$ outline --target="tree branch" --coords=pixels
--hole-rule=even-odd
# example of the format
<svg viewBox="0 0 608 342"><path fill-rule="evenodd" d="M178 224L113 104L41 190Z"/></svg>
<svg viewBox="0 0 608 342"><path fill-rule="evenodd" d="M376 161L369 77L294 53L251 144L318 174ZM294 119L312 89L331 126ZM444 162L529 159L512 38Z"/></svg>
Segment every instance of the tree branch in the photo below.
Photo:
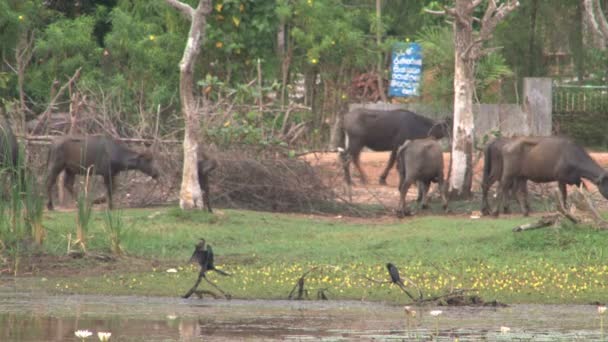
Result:
<svg viewBox="0 0 608 342"><path fill-rule="evenodd" d="M474 0L469 7L469 10L472 11L481 4L483 0ZM491 2L493 2L492 0Z"/></svg>
<svg viewBox="0 0 608 342"><path fill-rule="evenodd" d="M425 12L429 14L438 15L445 15L446 13L445 9L440 11L427 9L425 7L424 12Z"/></svg>
<svg viewBox="0 0 608 342"><path fill-rule="evenodd" d="M502 4L497 8L494 0L491 0L486 11L482 20L482 26L480 32L480 38L484 40L488 40L491 36L499 22L501 22L508 14L516 9L519 5L519 1L511 1Z"/></svg>
<svg viewBox="0 0 608 342"><path fill-rule="evenodd" d="M604 13L602 10L599 0L595 0L593 3L594 7L594 14L595 12L597 18L596 19L598 23L600 31L601 31L604 39L608 41L608 21L604 15Z"/></svg>
<svg viewBox="0 0 608 342"><path fill-rule="evenodd" d="M182 2L178 0L165 0L166 3L171 6L175 8L184 14L188 19L192 20L194 13L194 9L189 5ZM200 7L200 2L199 5Z"/></svg>
<svg viewBox="0 0 608 342"><path fill-rule="evenodd" d="M33 134L36 134L37 130L44 124L45 124L52 111L53 107L54 107L57 100L61 96L68 86L77 81L80 76L80 74L82 67L79 67L75 72L73 76L63 85L51 99L45 111L40 115L40 119L32 131Z"/></svg>

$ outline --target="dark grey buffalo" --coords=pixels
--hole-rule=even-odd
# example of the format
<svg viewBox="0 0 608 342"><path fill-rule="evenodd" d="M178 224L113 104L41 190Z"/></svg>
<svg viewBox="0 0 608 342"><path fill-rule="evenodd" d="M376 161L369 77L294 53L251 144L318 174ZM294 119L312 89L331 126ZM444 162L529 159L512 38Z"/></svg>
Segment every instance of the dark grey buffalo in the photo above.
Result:
<svg viewBox="0 0 608 342"><path fill-rule="evenodd" d="M115 185L115 176L122 171L129 170L139 170L155 179L159 178L159 171L155 168L152 155L147 152L142 153L131 150L122 143L108 137L100 136L74 137L68 136L56 140L50 148L48 162L47 191L48 197L47 208L53 211L52 194L52 189L59 174L65 170L65 186L72 196L74 196L74 182L76 174L84 175L88 173L92 175L102 175L107 193L108 206L112 209L112 195ZM99 203L100 199L94 202Z"/></svg>
<svg viewBox="0 0 608 342"><path fill-rule="evenodd" d="M202 193L203 199L204 204L209 212L212 212L209 195L210 188L209 183L209 176L212 171L217 168L218 164L215 159L211 159L204 155L203 159L199 159L197 166L198 170L198 176L200 188Z"/></svg>
<svg viewBox="0 0 608 342"><path fill-rule="evenodd" d="M592 159L585 149L568 138L552 136L554 137L526 137L518 138L504 145L502 149L503 159L503 172L501 180L501 190L499 194L499 208L503 205L506 191L518 181L523 183L522 188L528 180L538 183L557 181L561 196L562 205L566 205L567 195L566 185L575 185L580 186L583 177L596 185L603 196L608 199L608 181L607 172ZM525 217L529 214L530 209L526 193L518 190L517 197ZM498 209L493 214L498 215Z"/></svg>
<svg viewBox="0 0 608 342"><path fill-rule="evenodd" d="M418 206L424 209L428 207L428 193L431 181L437 183L442 200L444 210L447 210L447 200L445 194L443 172L443 154L441 146L437 141L431 138L426 139L408 140L400 146L397 152L397 166L399 174L400 208L400 215L411 215L406 203L406 196L410 186L416 182L418 186Z"/></svg>
<svg viewBox="0 0 608 342"><path fill-rule="evenodd" d="M502 148L509 142L516 138L499 137L487 144L484 150L484 164L482 182L481 186L482 190L482 204L481 209L482 215L490 215L491 212L488 200L488 193L493 184L501 181L503 170L503 163ZM520 187L518 191L528 191L524 183L520 182L515 185ZM508 200L506 201L503 208L505 214L510 212ZM513 197L516 190L515 188L510 188L508 194L509 197ZM500 189L500 184L497 188Z"/></svg>
<svg viewBox="0 0 608 342"><path fill-rule="evenodd" d="M386 178L395 161L397 149L405 140L432 137L439 139L447 135L451 126L449 122L437 122L407 110L394 110L388 111L365 109L355 109L344 116L345 148L340 154L342 160L346 183L351 184L350 167L349 169L351 159L360 173L362 182L366 183L366 177L360 165L360 154L364 146L376 151L392 151L387 166L381 175L379 180L380 184L386 184Z"/></svg>

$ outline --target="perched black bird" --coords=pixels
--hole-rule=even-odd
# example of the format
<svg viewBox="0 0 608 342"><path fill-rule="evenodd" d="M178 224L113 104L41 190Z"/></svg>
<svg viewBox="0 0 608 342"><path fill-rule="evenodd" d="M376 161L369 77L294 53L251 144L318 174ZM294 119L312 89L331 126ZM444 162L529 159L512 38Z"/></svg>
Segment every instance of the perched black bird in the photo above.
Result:
<svg viewBox="0 0 608 342"><path fill-rule="evenodd" d="M224 297L229 298L229 296L217 286L211 282L207 279L205 273L208 271L214 271L224 276L229 276L230 274L216 268L214 264L214 254L212 249L210 245L206 243L205 239L200 239L199 243L195 247L193 254L189 261L189 262L193 263L195 262L199 264L201 268L197 280L194 285L182 298L189 298L196 290L198 286L203 278L211 285L214 287L224 295Z"/></svg>
<svg viewBox="0 0 608 342"><path fill-rule="evenodd" d="M402 291L412 299L414 299L414 298L407 290L399 274L399 272L396 266L391 263L387 263L386 266L388 271L391 278L391 282L399 286Z"/></svg>
<svg viewBox="0 0 608 342"><path fill-rule="evenodd" d="M195 262L199 264L203 272L212 270L217 272L225 276L229 276L229 274L219 269L215 268L214 261L214 254L211 245L207 244L206 243L205 239L200 239L200 241L195 247L195 249L189 261L191 263Z"/></svg>

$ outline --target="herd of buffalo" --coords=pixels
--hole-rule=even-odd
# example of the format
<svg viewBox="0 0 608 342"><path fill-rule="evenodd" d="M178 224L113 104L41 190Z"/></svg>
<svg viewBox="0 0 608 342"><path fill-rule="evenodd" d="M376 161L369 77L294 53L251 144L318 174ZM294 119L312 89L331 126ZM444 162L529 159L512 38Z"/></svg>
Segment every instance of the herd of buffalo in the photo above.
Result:
<svg viewBox="0 0 608 342"><path fill-rule="evenodd" d="M391 151L389 161L379 180L381 184L386 184L387 175L396 162L399 175L400 215L410 215L405 199L408 189L415 183L418 188L418 206L424 209L428 202L428 192L431 182L438 183L444 209L447 209L443 172L444 168L442 148L438 140L448 136L452 129L450 120L438 122L406 110L387 110L355 109L344 116L345 147L339 153L346 183L351 184L350 165L352 160L360 174L362 182L366 182L366 177L360 165L360 153L364 147L377 151ZM581 146L568 138L559 136L542 137L524 137L496 138L485 147L482 187L482 214L487 215L498 215L501 208L508 213L508 197L516 197L524 215L528 215L530 208L527 196L527 180L542 183L557 181L561 196L562 205L566 203L567 195L566 185L580 185L583 178L595 184L604 197L608 199L608 179L606 170L599 166ZM60 173L65 171L65 187L74 196L74 181L77 174L102 175L107 194L108 206L112 207L112 193L115 185L114 177L123 170L138 170L156 179L160 176L151 153L134 151L115 139L103 136L92 135L84 137L67 136L56 139L52 144L48 153L46 186L49 210L53 209L52 190ZM14 166L9 169L17 170L19 146L9 124L0 116L0 166ZM218 166L213 159L204 158L199 161L199 181L207 208L210 212L208 175ZM491 210L487 198L490 187L498 181L499 185L498 203L495 210Z"/></svg>
<svg viewBox="0 0 608 342"><path fill-rule="evenodd" d="M399 208L400 215L411 214L404 199L411 184L418 183L418 205L425 209L427 205L427 193L431 182L438 183L444 207L447 210L443 173L443 152L438 140L448 135L451 130L451 121L436 122L406 110L396 110L388 111L364 109L355 109L344 117L345 148L340 151L346 183L351 184L349 167L351 160L360 172L362 183L367 181L359 162L360 152L364 146L377 151L391 151L389 161L379 180L381 184L385 184L388 172L396 161L399 174L400 203ZM583 147L565 136L529 137L494 138L484 149L484 163L482 183L482 214L487 215L498 215L501 208L508 212L508 203L506 197L516 196L524 216L530 213L526 184L528 180L538 183L557 182L560 192L562 205L566 204L567 194L566 184L580 186L583 178L595 184L602 195L608 199L608 181L607 172L594 161ZM487 197L489 189L495 182L499 182L499 195L496 210L490 210Z"/></svg>

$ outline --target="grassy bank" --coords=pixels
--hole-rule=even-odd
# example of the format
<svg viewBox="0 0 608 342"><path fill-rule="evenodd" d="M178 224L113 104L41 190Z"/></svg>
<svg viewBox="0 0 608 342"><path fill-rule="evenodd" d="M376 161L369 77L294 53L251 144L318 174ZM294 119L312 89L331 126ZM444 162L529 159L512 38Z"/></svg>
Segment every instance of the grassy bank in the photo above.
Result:
<svg viewBox="0 0 608 342"><path fill-rule="evenodd" d="M226 210L214 216L203 212L184 213L174 208L124 210L122 214L124 224L122 246L130 257L124 261L97 266L101 272L85 272L80 276L55 276L51 273L18 279L22 285L62 292L177 296L184 293L192 284L197 274L196 267L185 264L198 238L203 237L214 247L217 265L235 276L224 278L212 272L208 277L237 298L286 298L299 277L312 267L319 267L307 277L306 285L310 298L315 298L319 289L326 289L329 299L355 299L408 301L397 287L373 282L368 279L388 280L385 262L394 262L402 272L421 286L426 295L440 294L451 288L477 289L481 298L509 303L586 303L605 300L608 295L608 233L579 227L550 228L514 234L510 229L519 224L533 220L515 216L510 218L473 220L464 216L430 216L401 220L391 218L369 219L353 219ZM49 232L44 247L49 254L65 255L68 233L74 234L75 213L45 213L44 223ZM103 228L103 212L95 212L89 231L89 251L107 251L109 243ZM138 263L136 267L125 268L118 266L130 261ZM169 266L177 267L178 273L166 273Z"/></svg>

